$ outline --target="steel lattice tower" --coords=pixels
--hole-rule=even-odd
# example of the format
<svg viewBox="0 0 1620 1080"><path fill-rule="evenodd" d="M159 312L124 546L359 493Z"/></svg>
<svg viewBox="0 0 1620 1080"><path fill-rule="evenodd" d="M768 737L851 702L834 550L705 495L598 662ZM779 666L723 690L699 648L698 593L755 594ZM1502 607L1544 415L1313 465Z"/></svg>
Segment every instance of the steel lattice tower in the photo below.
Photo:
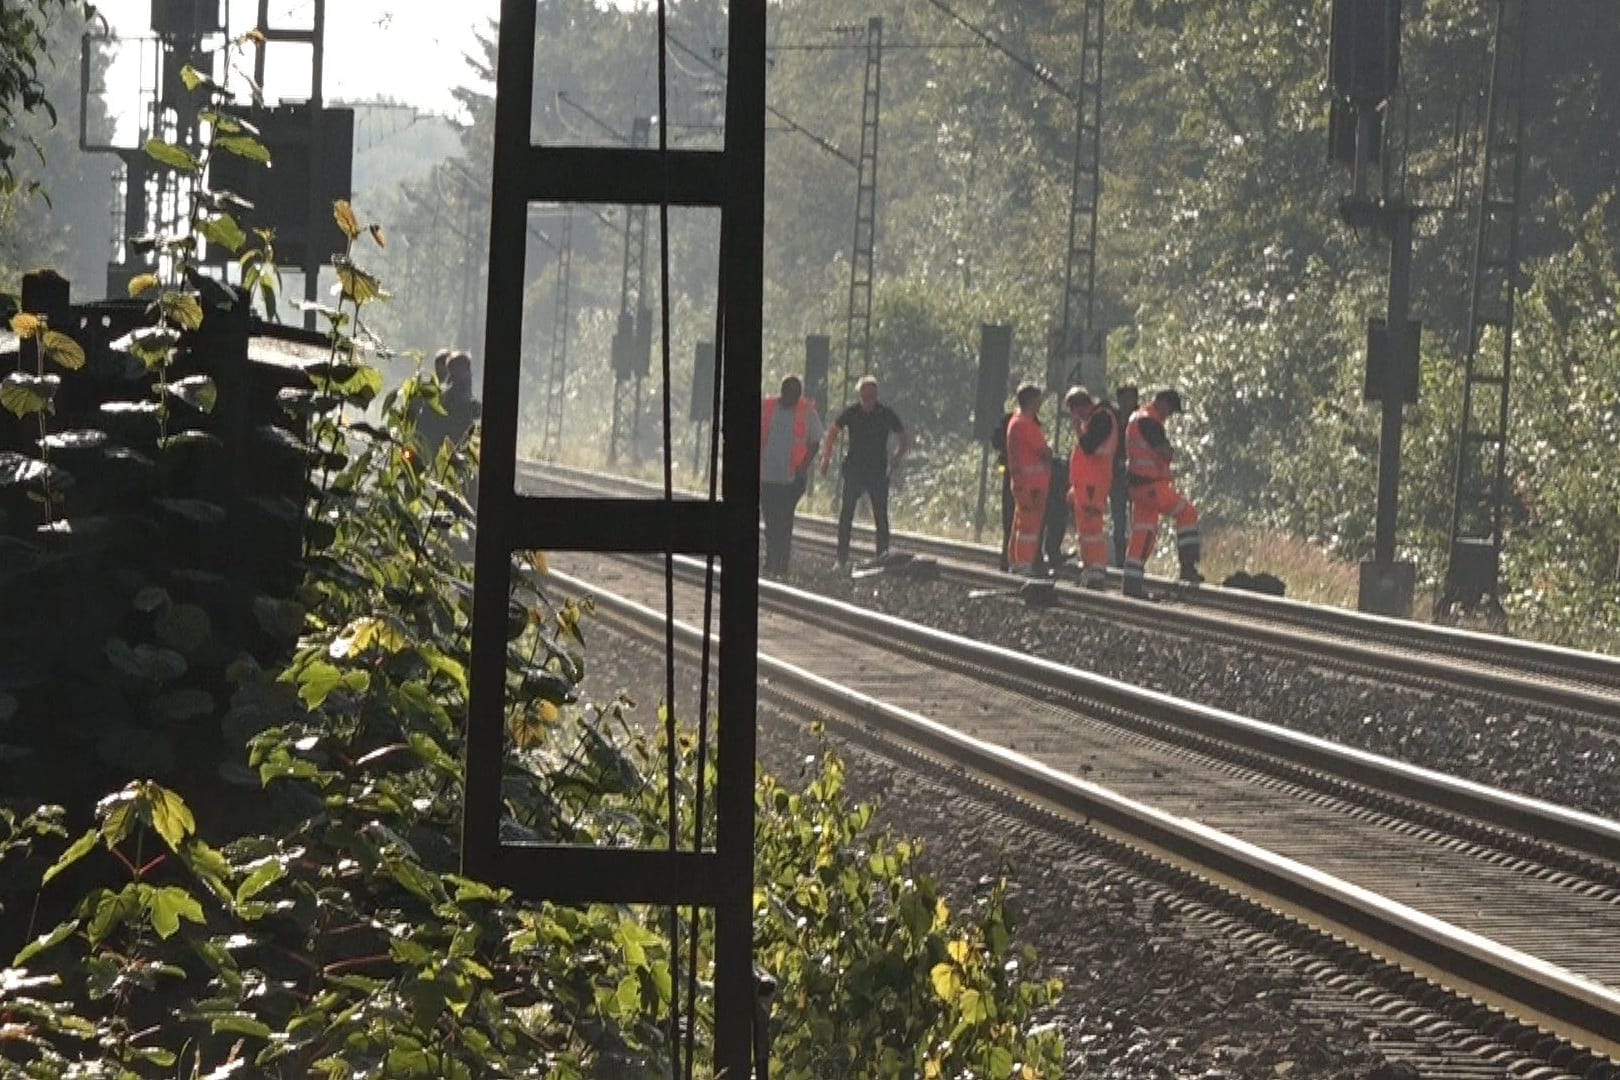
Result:
<svg viewBox="0 0 1620 1080"><path fill-rule="evenodd" d="M1523 144L1528 4L1525 0L1497 0L1492 66L1481 165L1476 239L1447 575L1439 606L1442 614L1459 605L1472 608L1484 600L1499 608L1500 557L1502 548L1513 349L1514 299L1518 285L1518 225L1524 166Z"/></svg>
<svg viewBox="0 0 1620 1080"><path fill-rule="evenodd" d="M557 279L555 284L550 356L545 379L541 447L542 457L555 461L560 454L565 406L571 290L573 208L567 207L564 214L558 253Z"/></svg>
<svg viewBox="0 0 1620 1080"><path fill-rule="evenodd" d="M867 50L861 124L861 143L857 166L858 173L842 392L846 403L851 399L849 393L852 366L859 360L859 375L869 371L875 249L883 22L882 17L872 17L867 26Z"/></svg>

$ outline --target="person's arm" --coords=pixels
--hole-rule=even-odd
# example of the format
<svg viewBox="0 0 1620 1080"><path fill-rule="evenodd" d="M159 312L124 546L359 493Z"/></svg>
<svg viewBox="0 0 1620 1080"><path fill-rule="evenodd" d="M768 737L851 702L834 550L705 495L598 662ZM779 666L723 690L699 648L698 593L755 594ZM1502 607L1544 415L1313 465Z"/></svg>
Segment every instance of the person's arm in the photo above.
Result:
<svg viewBox="0 0 1620 1080"><path fill-rule="evenodd" d="M1107 413L1098 411L1084 427L1079 442L1080 448L1087 454L1095 454L1113 432L1113 417Z"/></svg>
<svg viewBox="0 0 1620 1080"><path fill-rule="evenodd" d="M825 431L818 412L812 405L807 418L806 442L809 450L804 468L806 473L814 466L816 456L820 448L825 435Z"/></svg>
<svg viewBox="0 0 1620 1080"><path fill-rule="evenodd" d="M819 469L822 475L826 475L836 441L842 429L842 419L835 421L828 427L823 444Z"/></svg>
<svg viewBox="0 0 1620 1080"><path fill-rule="evenodd" d="M1167 433L1161 422L1148 416L1142 420L1139 426L1144 441L1152 448L1163 451L1168 455L1174 455L1170 444Z"/></svg>

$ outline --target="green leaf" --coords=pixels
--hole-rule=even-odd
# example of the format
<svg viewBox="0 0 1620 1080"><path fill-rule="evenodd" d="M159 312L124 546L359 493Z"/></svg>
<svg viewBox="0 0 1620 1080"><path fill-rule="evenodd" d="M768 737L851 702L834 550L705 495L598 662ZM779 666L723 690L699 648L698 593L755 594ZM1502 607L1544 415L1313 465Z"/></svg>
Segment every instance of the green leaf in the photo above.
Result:
<svg viewBox="0 0 1620 1080"><path fill-rule="evenodd" d="M338 258L333 265L342 288L343 296L359 305L365 304L374 300L387 298L387 294L382 290L380 281L376 277L361 269L346 258Z"/></svg>
<svg viewBox="0 0 1620 1080"><path fill-rule="evenodd" d="M139 883L132 882L116 893L103 889L93 905L93 914L87 929L91 946L97 945L121 926L140 914L143 904Z"/></svg>
<svg viewBox="0 0 1620 1080"><path fill-rule="evenodd" d="M177 723L212 714L216 703L208 692L195 688L188 688L164 694L153 700L151 707L154 716L162 722Z"/></svg>
<svg viewBox="0 0 1620 1080"><path fill-rule="evenodd" d="M150 585L142 588L135 594L132 604L137 611L148 613L158 610L170 604L171 599L167 591L163 587Z"/></svg>
<svg viewBox="0 0 1620 1080"><path fill-rule="evenodd" d="M211 413L216 406L218 397L217 385L211 377L204 375L194 375L169 383L166 387L166 392L202 413Z"/></svg>
<svg viewBox="0 0 1620 1080"><path fill-rule="evenodd" d="M155 369L168 361L179 341L179 336L172 328L165 326L139 328L115 340L109 345L111 349L127 352L139 359L148 370ZM155 411L155 403L140 403Z"/></svg>
<svg viewBox="0 0 1620 1080"><path fill-rule="evenodd" d="M269 149L259 140L247 135L229 135L215 139L214 148L263 164L268 164L272 161Z"/></svg>
<svg viewBox="0 0 1620 1080"><path fill-rule="evenodd" d="M990 1007L981 991L974 989L965 989L958 1000L958 1009L963 1021L968 1023L975 1024L988 1020L991 1014Z"/></svg>
<svg viewBox="0 0 1620 1080"><path fill-rule="evenodd" d="M78 370L83 368L87 361L84 349L72 338L67 335L54 330L45 330L42 340L43 352L48 360L67 370Z"/></svg>
<svg viewBox="0 0 1620 1080"><path fill-rule="evenodd" d="M121 638L108 639L104 647L105 654L114 666L128 675L160 685L170 682L184 674L188 667L184 657L171 649L155 647L144 643L133 648Z"/></svg>
<svg viewBox="0 0 1620 1080"><path fill-rule="evenodd" d="M185 447L217 446L224 445L219 437L209 432L194 429L180 432L176 434L160 438L158 442L159 449L168 450ZM173 499L166 502L178 504L194 504L198 500Z"/></svg>
<svg viewBox="0 0 1620 1080"><path fill-rule="evenodd" d="M30 942L17 954L12 963L16 967L21 967L36 955L55 946L67 938L79 928L79 920L73 919L61 923L51 931L34 939ZM94 832L89 835L94 839Z"/></svg>
<svg viewBox="0 0 1620 1080"><path fill-rule="evenodd" d="M175 792L156 784L147 784L144 789L151 803L152 825L172 850L178 850L186 838L196 832L196 823L191 811L181 796Z"/></svg>
<svg viewBox="0 0 1620 1080"><path fill-rule="evenodd" d="M237 1011L209 1017L212 1032L217 1035L222 1033L244 1035L269 1040L273 1032L269 1026L249 1013Z"/></svg>
<svg viewBox="0 0 1620 1080"><path fill-rule="evenodd" d="M162 294L159 300L159 304L164 316L168 321L184 330L194 331L200 328L205 317L200 301L197 296L187 293L169 291Z"/></svg>
<svg viewBox="0 0 1620 1080"><path fill-rule="evenodd" d="M199 924L205 923L205 917L200 903L184 888L177 886L166 886L159 888L150 888L145 897L145 906L154 929L160 937L166 939L176 932L182 919Z"/></svg>
<svg viewBox="0 0 1620 1080"><path fill-rule="evenodd" d="M251 872L238 887L235 896L236 903L240 904L251 900L265 889L286 875L286 868L282 862L272 859L266 861Z"/></svg>
<svg viewBox="0 0 1620 1080"><path fill-rule="evenodd" d="M226 510L218 504L198 499L182 498L159 498L152 500L153 504L175 515L200 525L215 526L225 522L227 515Z"/></svg>
<svg viewBox="0 0 1620 1080"><path fill-rule="evenodd" d="M199 169L199 162L192 154L183 148L159 139L153 138L147 141L144 147L145 153L160 164L182 171L196 173Z"/></svg>
<svg viewBox="0 0 1620 1080"><path fill-rule="evenodd" d="M90 829L69 847L42 875L41 885L46 884L61 872L84 856L94 847L99 835L98 830ZM23 961L17 960L18 965Z"/></svg>
<svg viewBox="0 0 1620 1080"><path fill-rule="evenodd" d="M19 371L13 371L0 380L0 405L20 419L26 416L48 411L60 386L60 377L53 375L38 376Z"/></svg>
<svg viewBox="0 0 1620 1080"><path fill-rule="evenodd" d="M154 631L162 642L184 655L192 654L208 641L212 633L212 623L206 610L194 604L177 604L163 609L154 621Z"/></svg>
<svg viewBox="0 0 1620 1080"><path fill-rule="evenodd" d="M238 253L246 242L247 237L245 232L230 214L220 214L214 217L202 219L197 226L197 232L212 245L223 248L233 254Z"/></svg>

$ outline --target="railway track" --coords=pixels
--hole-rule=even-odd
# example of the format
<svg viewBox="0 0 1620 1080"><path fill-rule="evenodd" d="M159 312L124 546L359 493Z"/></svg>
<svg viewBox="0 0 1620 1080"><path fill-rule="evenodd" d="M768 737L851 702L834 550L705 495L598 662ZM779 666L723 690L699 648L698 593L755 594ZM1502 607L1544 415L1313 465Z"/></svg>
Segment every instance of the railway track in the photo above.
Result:
<svg viewBox="0 0 1620 1080"><path fill-rule="evenodd" d="M853 718L880 737L905 744L972 783L990 785L1046 813L1084 823L1122 843L1355 945L1454 992L1432 992L1447 1023L1483 1026L1564 1071L1542 1075L1601 1076L1605 1058L1620 1057L1620 912L1620 824L1399 763L765 582L761 602L762 695ZM565 588L593 591L599 612L632 624L663 604L662 561L558 554L551 558ZM701 580L686 567L677 586L677 615L696 624Z"/></svg>
<svg viewBox="0 0 1620 1080"><path fill-rule="evenodd" d="M1609 737L1620 737L1620 660L1608 656L1463 630L1361 614L1242 591L1149 579L1156 602L1134 601L1118 595L1116 576L1108 593L1080 589L1076 580L1060 580L1046 596L1059 611L1162 634L1173 633L1201 644L1240 647L1419 692L1450 695L1566 721ZM895 534L894 549L926 559L929 568L974 594L1016 593L1023 583L997 570L994 548L914 534ZM656 491L650 484L549 466L528 466L529 481L547 488L644 497ZM801 515L795 545L833 551L835 525L826 519Z"/></svg>

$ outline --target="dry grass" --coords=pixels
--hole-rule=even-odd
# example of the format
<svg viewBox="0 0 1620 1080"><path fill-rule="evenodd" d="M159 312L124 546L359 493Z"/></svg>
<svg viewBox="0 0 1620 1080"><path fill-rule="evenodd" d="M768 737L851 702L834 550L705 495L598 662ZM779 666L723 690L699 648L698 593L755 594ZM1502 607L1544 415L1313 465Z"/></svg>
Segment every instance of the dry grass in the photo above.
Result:
<svg viewBox="0 0 1620 1080"><path fill-rule="evenodd" d="M1206 534L1201 569L1207 580L1218 583L1236 571L1273 574L1286 584L1289 599L1355 609L1359 588L1359 567L1303 540L1244 529L1227 527L1212 529ZM1165 553L1173 560L1173 550Z"/></svg>

